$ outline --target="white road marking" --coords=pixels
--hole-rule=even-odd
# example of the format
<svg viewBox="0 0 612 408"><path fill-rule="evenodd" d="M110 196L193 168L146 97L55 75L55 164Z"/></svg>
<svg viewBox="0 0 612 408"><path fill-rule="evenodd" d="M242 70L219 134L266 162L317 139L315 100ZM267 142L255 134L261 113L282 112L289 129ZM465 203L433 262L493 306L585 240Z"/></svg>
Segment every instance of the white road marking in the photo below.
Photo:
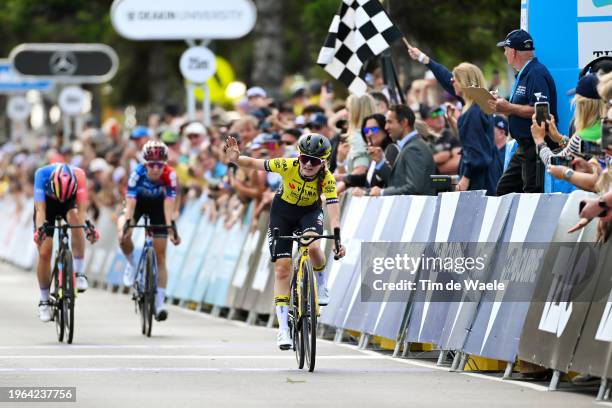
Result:
<svg viewBox="0 0 612 408"><path fill-rule="evenodd" d="M77 344L69 345L65 344L49 345L26 345L22 346L18 345L8 345L0 346L0 350L59 350L82 349L162 349L174 350L175 349L189 349L212 348L239 348L245 345L221 341L208 344L178 344L174 345L164 344ZM252 345L255 343L269 343L262 341L257 342L249 342L247 346Z"/></svg>
<svg viewBox="0 0 612 408"><path fill-rule="evenodd" d="M0 368L0 375L7 373L63 372L65 373L76 372L74 373L83 372L150 372L207 372L219 373L236 372L251 372L255 373L262 372L268 372L272 373L279 372L287 372L298 373L305 372L294 367L278 368L228 368L192 367L34 367L30 368ZM416 372L412 370L365 368L318 368L316 372L372 373L370 374L391 373L409 373L413 374Z"/></svg>
<svg viewBox="0 0 612 408"><path fill-rule="evenodd" d="M89 359L104 360L119 360L123 359L128 360L283 360L288 359L292 360L296 357L293 354L289 355L192 355L133 355L114 354L110 355L106 354L79 354L57 355L0 355L0 360L54 360L58 359L71 360ZM317 360L377 360L384 359L384 356L341 355L317 355Z"/></svg>

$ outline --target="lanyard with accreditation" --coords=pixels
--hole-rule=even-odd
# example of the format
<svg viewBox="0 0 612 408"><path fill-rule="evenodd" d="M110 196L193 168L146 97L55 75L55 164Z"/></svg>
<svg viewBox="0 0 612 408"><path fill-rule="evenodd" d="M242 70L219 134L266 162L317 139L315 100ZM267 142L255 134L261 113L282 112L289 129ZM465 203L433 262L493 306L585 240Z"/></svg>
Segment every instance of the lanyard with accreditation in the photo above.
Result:
<svg viewBox="0 0 612 408"><path fill-rule="evenodd" d="M513 99L519 83L520 81L521 76L526 67L527 67L532 60L529 60L525 65L519 72L515 80L510 98L510 102L512 103Z"/></svg>

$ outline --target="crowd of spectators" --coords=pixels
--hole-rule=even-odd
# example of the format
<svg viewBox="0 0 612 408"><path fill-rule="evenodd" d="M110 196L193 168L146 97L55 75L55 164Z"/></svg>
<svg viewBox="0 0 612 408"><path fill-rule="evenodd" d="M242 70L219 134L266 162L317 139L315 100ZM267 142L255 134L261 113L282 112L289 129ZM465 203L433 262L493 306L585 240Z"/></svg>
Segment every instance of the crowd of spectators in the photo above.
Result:
<svg viewBox="0 0 612 408"><path fill-rule="evenodd" d="M102 207L111 208L116 215L121 207L131 169L142 160L140 149L150 139L162 140L169 148L169 162L176 170L180 186L179 212L188 199L206 195L205 208L210 217L224 216L228 226L238 221L251 202L256 215L268 209L280 181L277 175L233 168L226 163L221 149L229 134L236 138L243 153L260 158L292 157L298 154L296 144L299 137L308 132L319 133L330 139L333 149L328 165L337 180L338 191L343 194L379 196L405 194L422 195L436 194L430 179L431 175L454 176L454 190L485 190L489 196L513 192L543 192L542 181L545 174L573 183L579 188L604 194L610 190L610 146L601 146L601 135L610 129L609 122L601 122L607 115L610 119L610 58L596 61L584 70L574 92L575 112L570 133L565 137L555 126L557 89L546 68L535 59L533 41L527 32L515 30L500 43L509 64L519 73L508 100L499 97L490 102L491 115L464 91L466 87L477 86L496 92L500 86L499 74L494 72L488 81L478 66L464 61L450 70L415 48L409 48L409 56L429 68L423 79L414 80L405 92L406 104L391 104L392 97L382 81L374 81L368 94L338 100L330 86L316 81L298 88L285 100L272 100L263 87L251 87L232 110L214 109L210 126L181 114L171 105L161 114L142 118L140 127L127 128L115 118L107 119L101 127L87 126L68 147L64 148L60 137L42 139L36 148L27 150L12 142L5 143L0 149L0 195L11 193L19 197L31 197L34 170L45 163L66 162L83 168L88 174L92 215L95 219ZM535 122L534 107L537 98L549 102L551 117L544 123Z"/></svg>

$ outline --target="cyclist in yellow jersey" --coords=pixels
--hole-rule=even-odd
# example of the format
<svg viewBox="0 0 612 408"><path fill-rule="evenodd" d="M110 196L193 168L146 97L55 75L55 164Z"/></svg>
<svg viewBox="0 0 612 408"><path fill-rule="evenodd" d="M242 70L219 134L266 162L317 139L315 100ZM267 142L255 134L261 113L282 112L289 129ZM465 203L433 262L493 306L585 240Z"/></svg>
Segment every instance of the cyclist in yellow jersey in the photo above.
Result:
<svg viewBox="0 0 612 408"><path fill-rule="evenodd" d="M272 261L275 265L275 303L279 326L277 344L281 350L288 350L292 345L288 325L289 282L291 271L292 241L277 241L275 253L272 253L272 230L277 227L282 235L290 235L298 231L306 235L322 235L324 219L321 196L325 197L332 229L339 226L339 207L335 181L333 176L326 166L326 160L331 153L331 145L328 139L321 135L313 133L301 137L298 141L299 158L281 158L266 160L241 156L235 139L229 136L224 149L230 161L241 167L278 173L282 176L282 184L272 202L268 232L268 240ZM324 271L326 262L325 256L317 240L309 246L309 253L317 280L317 290L320 305L327 305L329 299ZM345 249L342 245L337 254L340 258L345 255Z"/></svg>

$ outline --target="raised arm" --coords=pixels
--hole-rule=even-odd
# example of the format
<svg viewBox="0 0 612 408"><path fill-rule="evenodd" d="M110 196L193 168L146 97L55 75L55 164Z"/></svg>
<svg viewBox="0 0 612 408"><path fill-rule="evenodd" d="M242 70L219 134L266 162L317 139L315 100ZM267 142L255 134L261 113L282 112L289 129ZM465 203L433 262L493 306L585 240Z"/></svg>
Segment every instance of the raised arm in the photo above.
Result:
<svg viewBox="0 0 612 408"><path fill-rule="evenodd" d="M240 155L240 153L236 139L230 136L227 140L224 147L224 152L229 161L230 162L234 163L238 166L244 168L258 170L265 170L265 165L264 167L265 160L261 159L256 159L249 157Z"/></svg>

